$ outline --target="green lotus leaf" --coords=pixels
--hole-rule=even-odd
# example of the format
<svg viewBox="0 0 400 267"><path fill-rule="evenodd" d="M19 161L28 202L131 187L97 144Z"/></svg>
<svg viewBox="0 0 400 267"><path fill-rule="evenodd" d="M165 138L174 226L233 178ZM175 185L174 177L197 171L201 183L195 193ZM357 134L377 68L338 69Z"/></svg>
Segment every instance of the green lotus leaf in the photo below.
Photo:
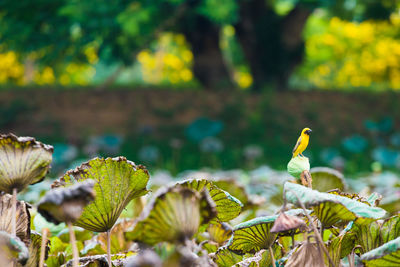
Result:
<svg viewBox="0 0 400 267"><path fill-rule="evenodd" d="M262 249L267 249L271 246L275 239L277 234L275 233L270 233L270 229L271 229L277 217L278 216L266 216L262 217L259 217L249 221L240 224L234 227L234 233L227 245L229 249L235 252L240 254L249 253L254 253L259 251Z"/></svg>
<svg viewBox="0 0 400 267"><path fill-rule="evenodd" d="M400 266L400 237L397 238L386 243L381 246L361 255L360 260L368 267L379 267L396 266Z"/></svg>
<svg viewBox="0 0 400 267"><path fill-rule="evenodd" d="M384 220L377 220L361 218L357 219L353 225L351 231L355 234L356 238L356 244L361 246L361 251L364 253L376 248L400 236L400 218L397 214L396 216L391 217Z"/></svg>
<svg viewBox="0 0 400 267"><path fill-rule="evenodd" d="M49 240L50 248L48 253L48 257L46 261L46 265L49 267L54 267L64 265L66 256L65 252L67 247L68 247L68 243L63 243L61 239L57 236L53 236L49 238Z"/></svg>
<svg viewBox="0 0 400 267"><path fill-rule="evenodd" d="M384 220L381 226L381 238L383 243L385 243L396 238L400 236L400 215L396 215L391 217Z"/></svg>
<svg viewBox="0 0 400 267"><path fill-rule="evenodd" d="M273 215L271 216L266 216L258 217L254 219L247 221L237 225L233 229L233 235L228 242L227 246L231 250L239 254L250 253L254 253L259 251L262 249L268 249L273 243L277 237L277 233L271 233L270 231L279 215ZM284 213L291 215L296 215L303 214L303 210L299 209L294 210L290 210Z"/></svg>
<svg viewBox="0 0 400 267"><path fill-rule="evenodd" d="M303 171L308 171L310 170L310 166L309 159L306 157L297 156L297 157L292 158L289 162L287 166L287 170L289 174L293 176L295 178L300 179L300 176Z"/></svg>
<svg viewBox="0 0 400 267"><path fill-rule="evenodd" d="M37 205L39 213L49 221L58 224L62 222L75 222L81 216L85 206L89 203L93 201L95 197L95 193L93 188L95 184L95 180L85 180L87 181L80 182L68 187L62 187L53 189L47 192Z"/></svg>
<svg viewBox="0 0 400 267"><path fill-rule="evenodd" d="M218 250L219 246L219 244L215 242L210 240L205 240L207 241L204 241L200 243L202 248L204 248L207 252L208 253L214 253Z"/></svg>
<svg viewBox="0 0 400 267"><path fill-rule="evenodd" d="M359 217L364 218L369 218L378 219L383 217L386 215L386 211L377 207L372 207L367 204L345 197L339 195L326 193L322 193L300 185L288 182L286 182L284 186L286 200L297 205L298 201L297 196L306 207L313 207L316 215L321 222L325 227L329 227L339 222L346 222L354 220Z"/></svg>
<svg viewBox="0 0 400 267"><path fill-rule="evenodd" d="M212 223L208 226L207 231L209 234L210 240L215 242L221 245L224 243L231 237L232 233L232 227L226 223L220 223L216 222L218 223Z"/></svg>
<svg viewBox="0 0 400 267"><path fill-rule="evenodd" d="M343 175L338 171L334 169L326 167L315 167L310 170L310 174L312 175L312 183L313 189L321 192L325 192L334 189L344 190L346 186L345 183Z"/></svg>
<svg viewBox="0 0 400 267"><path fill-rule="evenodd" d="M242 185L238 183L239 182L235 179L230 179L232 178L226 179L219 179L212 182L214 185L223 190L227 192L231 195L238 199L243 205L243 206L247 206L248 205L250 201L248 193L246 192L246 188Z"/></svg>
<svg viewBox="0 0 400 267"><path fill-rule="evenodd" d="M81 241L83 242L92 238L94 233L91 231L89 231L79 227L74 227L74 231L75 237L77 241ZM60 238L64 243L69 243L70 241L70 236L68 227L63 229L55 235Z"/></svg>
<svg viewBox="0 0 400 267"><path fill-rule="evenodd" d="M243 260L243 256L235 253L230 250L225 246L218 249L213 258L214 262L220 267L231 267L235 265L237 263Z"/></svg>
<svg viewBox="0 0 400 267"><path fill-rule="evenodd" d="M11 262L15 259L17 259L18 263L22 264L26 263L29 257L29 250L25 245L18 237L12 236L8 233L0 230L0 263L4 266L12 266Z"/></svg>
<svg viewBox="0 0 400 267"><path fill-rule="evenodd" d="M30 244L28 248L29 252L29 258L27 262L24 266L29 267L35 266L39 266L40 255L41 251L40 252L42 240L42 235L32 230L31 235L31 240ZM49 241L46 242L45 253L45 259L47 258L49 249Z"/></svg>
<svg viewBox="0 0 400 267"><path fill-rule="evenodd" d="M84 247L80 252L81 255L85 255L87 256L103 254L108 253L101 246L105 244L101 244L97 239L93 239L86 242Z"/></svg>
<svg viewBox="0 0 400 267"><path fill-rule="evenodd" d="M16 201L16 234L18 238L24 242L26 246L29 246L30 240L30 214L28 209L30 205L23 201ZM8 194L0 195L0 231L4 231L10 233L11 233L12 203L12 196Z"/></svg>
<svg viewBox="0 0 400 267"><path fill-rule="evenodd" d="M12 134L8 134L6 135L0 135L0 191L3 191L12 194L13 189L16 188L18 192L22 190L29 185L40 182L48 172L52 159L53 147L48 145L43 144L30 137L18 137Z"/></svg>
<svg viewBox="0 0 400 267"><path fill-rule="evenodd" d="M65 223L62 223L57 225L46 220L40 213L36 213L36 215L34 215L33 222L33 229L34 229L39 232L42 232L44 228L46 228L51 231L50 232L52 236L58 235L59 233L65 229L66 229L66 227Z"/></svg>
<svg viewBox="0 0 400 267"><path fill-rule="evenodd" d="M132 231L126 232L126 239L141 242L153 245L164 241L172 243L181 243L193 237L198 231L200 225L207 223L216 216L215 205L209 195L207 190L198 192L178 184L176 186L159 189L152 201L144 209Z"/></svg>
<svg viewBox="0 0 400 267"><path fill-rule="evenodd" d="M378 247L382 244L380 233L380 224L377 220L361 218L356 220L352 227L351 231L355 234L356 238L355 241L357 245L360 245L363 253L369 251Z"/></svg>
<svg viewBox="0 0 400 267"><path fill-rule="evenodd" d="M339 235L331 240L328 246L328 251L331 258L335 266L340 266L340 260L350 254L354 246L356 236L352 233L346 232L344 233Z"/></svg>
<svg viewBox="0 0 400 267"><path fill-rule="evenodd" d="M97 181L94 187L96 194L95 200L85 207L81 216L74 224L88 230L98 232L105 232L111 229L123 210L130 201L135 198L144 195L148 192L146 188L149 177L147 170L141 165L137 166L132 162L123 157L118 157L114 158L96 158L85 163L73 170L68 171L60 180L53 183L53 187L68 186L90 179Z"/></svg>
<svg viewBox="0 0 400 267"><path fill-rule="evenodd" d="M240 214L243 204L237 199L231 195L227 192L219 188L209 181L204 179L194 179L192 180L188 180L178 183L181 185L197 191L201 191L207 189L212 199L216 205L217 216L218 220L222 222L226 222L231 220L235 218Z"/></svg>

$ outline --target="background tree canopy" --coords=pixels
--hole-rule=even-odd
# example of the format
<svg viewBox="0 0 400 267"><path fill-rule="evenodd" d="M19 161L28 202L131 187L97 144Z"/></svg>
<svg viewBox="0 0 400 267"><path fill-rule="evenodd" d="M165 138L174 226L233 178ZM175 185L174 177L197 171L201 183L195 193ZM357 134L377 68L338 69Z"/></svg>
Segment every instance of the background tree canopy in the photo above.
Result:
<svg viewBox="0 0 400 267"><path fill-rule="evenodd" d="M4 72L0 76L0 82L23 84L34 82L39 84L54 83L67 84L71 83L86 84L101 76L100 81L106 85L138 73L144 81L172 84L193 82L193 76L202 87L214 89L252 86L254 90L272 87L282 90L287 89L290 76L296 85L307 84L320 87L367 87L388 79L382 87L400 88L400 74L395 67L399 55L395 52L395 61L377 64L372 63L369 69L362 70L348 62L349 53L366 61L376 58L375 51L399 51L398 18L394 12L400 7L397 0L370 0L366 1L344 0L187 0L117 0L112 2L101 0L45 0L37 1L23 0L19 1L3 0L0 4L0 61ZM336 51L335 41L342 44L342 53ZM139 63L140 71L124 73L129 68L137 68ZM293 73L300 63L304 63L294 76ZM307 60L303 62L305 51Z"/></svg>

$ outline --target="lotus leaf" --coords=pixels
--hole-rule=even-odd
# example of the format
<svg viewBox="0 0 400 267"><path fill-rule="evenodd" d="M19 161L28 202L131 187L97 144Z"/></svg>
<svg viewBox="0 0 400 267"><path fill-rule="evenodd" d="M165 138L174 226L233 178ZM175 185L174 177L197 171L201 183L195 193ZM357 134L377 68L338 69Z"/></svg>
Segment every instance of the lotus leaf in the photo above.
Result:
<svg viewBox="0 0 400 267"><path fill-rule="evenodd" d="M216 222L218 223L213 223L208 226L207 231L208 232L210 236L210 240L215 242L221 245L231 237L232 233L232 227L226 223L220 223Z"/></svg>
<svg viewBox="0 0 400 267"><path fill-rule="evenodd" d="M240 213L243 205L239 200L232 196L227 192L221 189L216 186L211 182L205 179L195 179L191 180L187 180L180 183L181 185L197 191L201 191L207 189L212 199L216 205L217 216L218 220L222 222L226 222L231 220L237 217Z"/></svg>
<svg viewBox="0 0 400 267"><path fill-rule="evenodd" d="M243 257L242 255L239 255L233 252L226 247L222 247L215 253L213 261L220 267L231 267L235 265L237 263L241 261L242 261Z"/></svg>
<svg viewBox="0 0 400 267"><path fill-rule="evenodd" d="M334 194L322 193L300 185L289 182L286 182L284 187L286 199L290 202L296 204L298 202L297 196L306 207L314 207L315 214L325 227L329 227L339 222L345 222L354 220L360 217L378 219L383 217L386 215L386 211L377 207L372 207L367 204L349 198Z"/></svg>
<svg viewBox="0 0 400 267"><path fill-rule="evenodd" d="M247 221L237 225L233 229L233 235L230 239L227 245L229 249L235 252L240 254L249 253L254 253L259 251L262 249L268 249L272 245L276 238L277 234L275 233L271 233L270 231L275 221L280 215L273 215L269 216L258 217L254 219ZM286 211L286 214L293 215L303 214L303 210L299 209L294 210Z"/></svg>
<svg viewBox="0 0 400 267"><path fill-rule="evenodd" d="M12 134L5 135L0 135L0 191L3 191L12 194L14 187L19 192L29 185L40 182L48 172L52 159L53 147L39 142L31 137L18 137Z"/></svg>
<svg viewBox="0 0 400 267"><path fill-rule="evenodd" d="M400 266L400 237L397 238L386 243L381 246L370 251L360 256L361 261L368 267L379 267L396 266Z"/></svg>
<svg viewBox="0 0 400 267"><path fill-rule="evenodd" d="M313 189L321 192L325 192L334 189L344 190L346 186L345 187L345 183L343 175L338 171L337 170L326 167L315 167L310 170L310 172L312 176L313 185Z"/></svg>
<svg viewBox="0 0 400 267"><path fill-rule="evenodd" d="M219 188L227 192L231 195L238 199L244 206L248 205L250 201L248 193L246 192L246 188L242 185L238 183L239 182L235 179L219 179L212 182L212 183Z"/></svg>
<svg viewBox="0 0 400 267"><path fill-rule="evenodd" d="M146 188L149 177L147 170L141 165L137 166L132 162L123 157L118 157L114 158L96 158L84 163L79 167L66 173L60 180L53 183L53 187L67 186L90 179L97 181L94 187L96 194L95 200L85 207L82 214L78 220L74 222L74 225L79 226L88 230L98 232L106 232L112 228L122 211L131 200L137 197L144 195L148 192Z"/></svg>
<svg viewBox="0 0 400 267"><path fill-rule="evenodd" d="M153 245L163 241L174 243L182 243L191 238L198 232L200 225L207 223L216 216L215 205L209 196L207 191L198 192L178 184L179 185L159 189L152 201L144 209L132 231L127 232L126 237L130 240L142 242Z"/></svg>

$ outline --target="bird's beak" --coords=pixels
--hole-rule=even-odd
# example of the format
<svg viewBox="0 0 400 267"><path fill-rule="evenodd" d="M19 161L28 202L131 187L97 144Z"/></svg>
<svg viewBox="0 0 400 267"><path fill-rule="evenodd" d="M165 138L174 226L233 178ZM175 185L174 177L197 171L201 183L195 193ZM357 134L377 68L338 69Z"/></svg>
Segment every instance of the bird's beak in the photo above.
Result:
<svg viewBox="0 0 400 267"><path fill-rule="evenodd" d="M313 131L310 129L311 130L307 130L306 133L309 134Z"/></svg>

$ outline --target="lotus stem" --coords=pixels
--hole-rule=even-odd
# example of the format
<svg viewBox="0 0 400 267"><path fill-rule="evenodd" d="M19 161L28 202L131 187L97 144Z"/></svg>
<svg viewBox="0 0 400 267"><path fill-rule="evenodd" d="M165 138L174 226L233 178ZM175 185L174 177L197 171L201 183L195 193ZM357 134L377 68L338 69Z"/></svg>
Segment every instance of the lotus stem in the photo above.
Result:
<svg viewBox="0 0 400 267"><path fill-rule="evenodd" d="M47 228L43 228L42 233L42 240L41 245L40 256L39 267L43 267L44 266L45 252L46 254L45 250L47 241L47 235L49 231L49 229Z"/></svg>
<svg viewBox="0 0 400 267"><path fill-rule="evenodd" d="M319 244L323 251L326 255L328 259L330 266L334 267L335 266L332 260L326 247L325 246L320 233L313 222L313 221L310 215L308 214L304 205L298 196L294 191L290 190L297 199L299 204L303 210L311 225L315 234L316 239L318 244Z"/></svg>
<svg viewBox="0 0 400 267"><path fill-rule="evenodd" d="M295 236L294 238L295 233L293 230L293 233L291 235L292 247L290 248L294 249L295 245Z"/></svg>
<svg viewBox="0 0 400 267"><path fill-rule="evenodd" d="M361 249L363 248L359 245L358 245L354 247L351 252L348 256L349 267L355 267L355 251L357 248L361 248Z"/></svg>
<svg viewBox="0 0 400 267"><path fill-rule="evenodd" d="M353 259L353 255L348 255L347 257L348 259L349 267L354 267Z"/></svg>
<svg viewBox="0 0 400 267"><path fill-rule="evenodd" d="M78 267L79 263L79 256L77 247L76 242L76 240L73 227L72 224L72 222L67 222L68 227L70 236L70 242L72 246L73 256L73 267Z"/></svg>
<svg viewBox="0 0 400 267"><path fill-rule="evenodd" d="M107 237L107 258L109 267L113 266L112 265L111 258L111 234L109 229L106 233Z"/></svg>
<svg viewBox="0 0 400 267"><path fill-rule="evenodd" d="M269 250L271 257L272 266L275 266L276 264L276 262L272 248L272 245L271 247L270 245Z"/></svg>
<svg viewBox="0 0 400 267"><path fill-rule="evenodd" d="M13 188L12 199L12 210L11 227L11 232L12 236L16 236L16 211L17 193L17 189L15 188Z"/></svg>
<svg viewBox="0 0 400 267"><path fill-rule="evenodd" d="M303 185L308 187L312 189L312 177L309 171L306 170L304 171L300 174L300 178Z"/></svg>

